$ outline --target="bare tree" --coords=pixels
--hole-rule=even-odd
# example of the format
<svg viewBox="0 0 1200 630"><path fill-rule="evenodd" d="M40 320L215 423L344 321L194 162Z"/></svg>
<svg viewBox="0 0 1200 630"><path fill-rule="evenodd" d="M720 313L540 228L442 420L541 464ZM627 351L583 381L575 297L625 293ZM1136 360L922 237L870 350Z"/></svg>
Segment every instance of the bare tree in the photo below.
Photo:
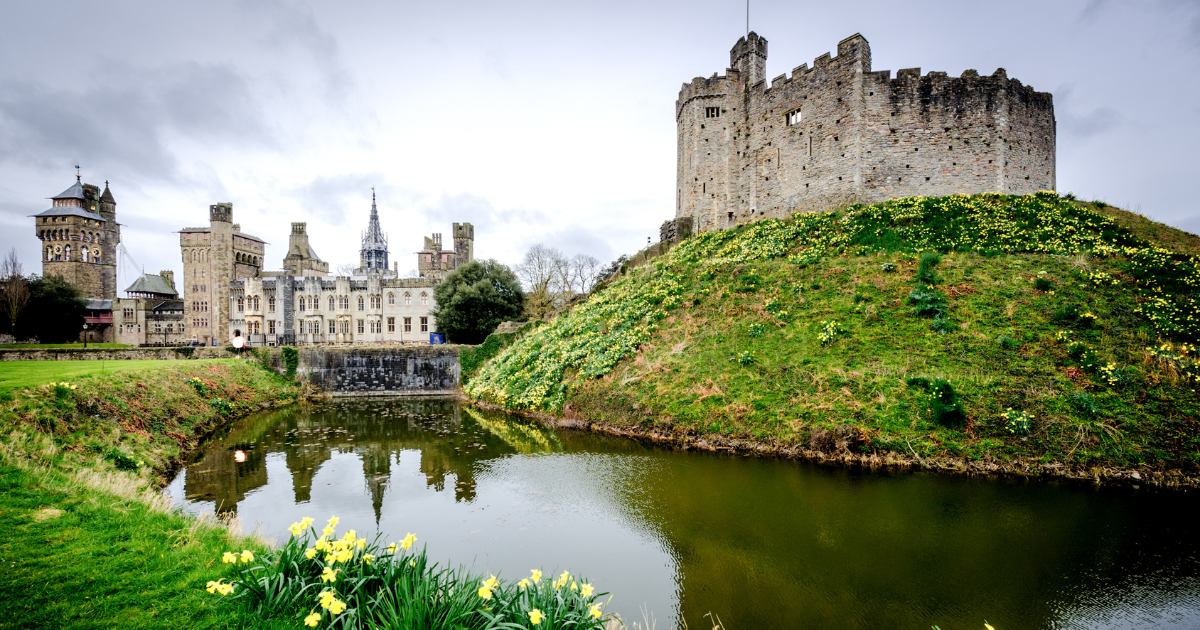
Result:
<svg viewBox="0 0 1200 630"><path fill-rule="evenodd" d="M559 250L539 243L532 246L527 252L522 262L513 269L526 290L526 315L535 318L542 318L557 309L571 295L563 295L570 292L569 280L570 274L568 261Z"/></svg>
<svg viewBox="0 0 1200 630"><path fill-rule="evenodd" d="M0 262L0 282L3 286L0 290L0 313L5 319L10 329L15 329L17 318L30 300L30 295L27 281L23 274L23 270L14 247L4 260Z"/></svg>
<svg viewBox="0 0 1200 630"><path fill-rule="evenodd" d="M338 266L335 270L336 276L348 276L352 275L354 270L357 269L357 266L352 264L344 264Z"/></svg>
<svg viewBox="0 0 1200 630"><path fill-rule="evenodd" d="M600 261L591 255L580 253L571 258L569 263L571 288L579 293L588 293L597 281L600 270Z"/></svg>

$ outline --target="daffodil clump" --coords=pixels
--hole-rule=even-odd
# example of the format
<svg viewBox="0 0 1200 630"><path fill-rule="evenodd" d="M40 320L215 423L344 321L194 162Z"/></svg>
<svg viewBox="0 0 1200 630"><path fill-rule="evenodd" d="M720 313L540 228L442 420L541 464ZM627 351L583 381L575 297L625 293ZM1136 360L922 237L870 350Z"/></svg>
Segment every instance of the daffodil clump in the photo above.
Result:
<svg viewBox="0 0 1200 630"><path fill-rule="evenodd" d="M318 534L310 517L289 526L291 537L281 548L256 555L248 550L224 552L221 561L234 567L236 575L227 582L223 579L207 582L208 593L248 599L261 615L299 618L306 627L369 628L450 628L468 630L517 627L578 628L582 630L599 630L610 617L603 613L593 586L581 580L570 579L568 572L543 587L540 570L518 583L507 583L494 576L480 580L463 569L440 568L428 562L425 550L413 549L418 537L410 533L401 540L384 545L378 537L370 541L351 529L337 536L338 517L332 517Z"/></svg>
<svg viewBox="0 0 1200 630"><path fill-rule="evenodd" d="M832 345L839 335L845 334L845 330L839 322L835 320L821 321L818 330L818 338L822 345L827 346Z"/></svg>
<svg viewBox="0 0 1200 630"><path fill-rule="evenodd" d="M1162 339L1200 343L1200 266L1195 258L1152 247L1102 214L1045 191L1023 197L990 193L932 198L913 197L822 213L799 214L788 220L765 220L690 237L668 253L634 269L579 306L520 338L483 367L464 389L468 395L516 409L561 410L568 393L588 379L606 375L624 358L632 357L657 332L657 324L682 305L715 294L711 282L719 270L746 263L782 258L802 268L836 255L897 251L910 254L935 251L975 251L987 255L1023 253L1056 254L1091 254L1124 263L1142 299L1138 311L1152 322ZM1105 272L1089 272L1084 280L1094 285L1110 287L1124 284ZM789 318L782 311L773 315L785 326Z"/></svg>

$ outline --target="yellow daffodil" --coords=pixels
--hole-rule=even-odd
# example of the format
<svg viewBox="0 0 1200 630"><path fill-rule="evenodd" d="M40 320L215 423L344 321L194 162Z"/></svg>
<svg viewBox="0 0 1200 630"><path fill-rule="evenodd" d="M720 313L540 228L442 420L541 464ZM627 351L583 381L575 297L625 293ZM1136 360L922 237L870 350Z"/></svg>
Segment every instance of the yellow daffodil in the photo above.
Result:
<svg viewBox="0 0 1200 630"><path fill-rule="evenodd" d="M545 616L540 610L535 608L530 611L529 614L530 622L534 625L539 625Z"/></svg>
<svg viewBox="0 0 1200 630"><path fill-rule="evenodd" d="M494 574L493 574L487 579L483 580L482 584L486 587L494 589L500 583Z"/></svg>
<svg viewBox="0 0 1200 630"><path fill-rule="evenodd" d="M590 597L594 591L594 587L590 584L585 584L581 587L580 592L583 597Z"/></svg>
<svg viewBox="0 0 1200 630"><path fill-rule="evenodd" d="M485 586L478 589L478 596L485 600L490 600L492 597L492 590Z"/></svg>
<svg viewBox="0 0 1200 630"><path fill-rule="evenodd" d="M397 549L397 546L395 542L393 542L388 545L387 550L390 553L395 553Z"/></svg>
<svg viewBox="0 0 1200 630"><path fill-rule="evenodd" d="M313 548L310 548L306 550L305 555L306 558L310 559L314 558L317 552L317 550Z"/></svg>
<svg viewBox="0 0 1200 630"><path fill-rule="evenodd" d="M364 548L367 541L365 538L361 538L363 539L358 539L356 542L356 546L360 549Z"/></svg>
<svg viewBox="0 0 1200 630"><path fill-rule="evenodd" d="M535 569L531 571L531 579L534 584L538 584L543 574L540 570Z"/></svg>
<svg viewBox="0 0 1200 630"><path fill-rule="evenodd" d="M218 585L218 581L208 581L206 587L207 593L214 594L216 591L216 586Z"/></svg>
<svg viewBox="0 0 1200 630"><path fill-rule="evenodd" d="M415 560L410 560L409 565L411 567L415 567L416 565L416 564Z"/></svg>
<svg viewBox="0 0 1200 630"><path fill-rule="evenodd" d="M334 570L329 567L325 567L320 578L323 583L328 582L332 582L336 581L339 570Z"/></svg>
<svg viewBox="0 0 1200 630"><path fill-rule="evenodd" d="M332 536L336 530L331 526L327 526L322 529L323 538L327 538Z"/></svg>
<svg viewBox="0 0 1200 630"><path fill-rule="evenodd" d="M335 516L331 516L331 517L328 521L328 527L332 527L330 528L336 527L339 522L339 518Z"/></svg>
<svg viewBox="0 0 1200 630"><path fill-rule="evenodd" d="M293 537L298 536L303 533L304 529L300 522L296 522L291 525L288 529Z"/></svg>
<svg viewBox="0 0 1200 630"><path fill-rule="evenodd" d="M527 578L521 580L518 584L519 588L523 591L530 586L530 582Z"/></svg>
<svg viewBox="0 0 1200 630"><path fill-rule="evenodd" d="M304 625L311 627L316 627L320 621L321 615L315 612L310 614L304 618Z"/></svg>
<svg viewBox="0 0 1200 630"><path fill-rule="evenodd" d="M248 550L244 550L240 555L240 561L243 563L247 563L252 561L254 557L252 552Z"/></svg>
<svg viewBox="0 0 1200 630"><path fill-rule="evenodd" d="M357 536L355 529L348 530L343 536L342 540L349 542L356 540Z"/></svg>
<svg viewBox="0 0 1200 630"><path fill-rule="evenodd" d="M599 602L591 605L588 611L588 615L593 618L598 619L601 615L600 606Z"/></svg>
<svg viewBox="0 0 1200 630"><path fill-rule="evenodd" d="M405 551L409 550L416 541L417 537L413 533L408 533L405 538L401 541L400 545Z"/></svg>
<svg viewBox="0 0 1200 630"><path fill-rule="evenodd" d="M331 614L336 615L340 614L346 609L346 605L343 601L335 599L331 603L328 609Z"/></svg>
<svg viewBox="0 0 1200 630"><path fill-rule="evenodd" d="M329 544L324 536L317 540L314 546L316 550L320 551L324 551L329 548Z"/></svg>
<svg viewBox="0 0 1200 630"><path fill-rule="evenodd" d="M996 630L991 625L985 622L984 627L985 625L985 630Z"/></svg>
<svg viewBox="0 0 1200 630"><path fill-rule="evenodd" d="M365 554L363 557L363 562L369 565L374 558L374 557L376 557L371 554Z"/></svg>
<svg viewBox="0 0 1200 630"><path fill-rule="evenodd" d="M222 563L237 563L237 554L230 552L225 552L222 557Z"/></svg>

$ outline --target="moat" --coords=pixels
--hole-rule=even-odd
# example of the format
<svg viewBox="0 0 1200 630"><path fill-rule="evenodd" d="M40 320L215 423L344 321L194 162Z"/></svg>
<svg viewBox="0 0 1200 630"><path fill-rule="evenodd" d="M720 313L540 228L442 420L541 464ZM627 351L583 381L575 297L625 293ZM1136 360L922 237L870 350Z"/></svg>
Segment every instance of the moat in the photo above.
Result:
<svg viewBox="0 0 1200 630"><path fill-rule="evenodd" d="M413 531L433 559L515 578L535 567L580 573L614 596L610 607L628 620L642 621L644 608L655 616L659 628L703 627L711 610L729 628L981 628L984 620L999 628L1195 628L1200 624L1200 528L1195 521L1200 495L905 473L855 472L786 461L675 451L633 441L581 432L559 431L437 399L336 401L316 406L296 406L242 421L194 453L166 491L191 511L236 513L247 530L257 524L268 537L283 540L288 525L304 516L341 518L341 528L383 532L391 541Z"/></svg>

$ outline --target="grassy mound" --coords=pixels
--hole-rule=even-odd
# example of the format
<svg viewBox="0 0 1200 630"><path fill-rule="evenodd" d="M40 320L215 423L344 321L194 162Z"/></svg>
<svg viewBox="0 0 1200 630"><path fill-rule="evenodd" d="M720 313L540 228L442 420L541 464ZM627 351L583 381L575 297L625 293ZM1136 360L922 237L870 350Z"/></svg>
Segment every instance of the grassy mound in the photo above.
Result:
<svg viewBox="0 0 1200 630"><path fill-rule="evenodd" d="M1200 341L1200 268L1193 256L1160 246L1164 228L1105 215L1095 206L1044 193L1021 197L993 194L900 200L783 220L769 220L699 235L624 277L570 312L518 339L485 365L464 388L470 396L509 408L573 414L606 424L693 437L715 436L786 448L1081 465L1195 470L1200 462L1200 441L1196 437L1198 367L1193 344ZM1182 232L1169 234L1172 244L1189 242Z"/></svg>

